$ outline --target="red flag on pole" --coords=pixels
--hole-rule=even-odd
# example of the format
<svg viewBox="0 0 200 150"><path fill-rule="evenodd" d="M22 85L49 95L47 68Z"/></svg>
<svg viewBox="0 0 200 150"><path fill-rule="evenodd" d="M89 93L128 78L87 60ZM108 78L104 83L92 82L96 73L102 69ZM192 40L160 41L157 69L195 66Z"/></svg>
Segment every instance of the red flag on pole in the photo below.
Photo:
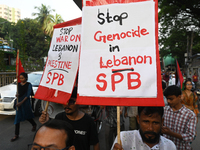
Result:
<svg viewBox="0 0 200 150"><path fill-rule="evenodd" d="M16 65L16 70L17 80L18 84L20 82L19 75L23 72L25 72L19 57L19 49L17 52Z"/></svg>
<svg viewBox="0 0 200 150"><path fill-rule="evenodd" d="M177 60L176 61L176 82L177 86L180 86L182 90L183 81L184 81L180 68Z"/></svg>

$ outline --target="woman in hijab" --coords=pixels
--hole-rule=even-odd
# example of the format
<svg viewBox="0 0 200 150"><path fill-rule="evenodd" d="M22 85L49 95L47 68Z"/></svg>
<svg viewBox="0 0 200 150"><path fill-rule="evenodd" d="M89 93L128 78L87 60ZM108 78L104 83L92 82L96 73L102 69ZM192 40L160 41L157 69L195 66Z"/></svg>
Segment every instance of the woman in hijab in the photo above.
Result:
<svg viewBox="0 0 200 150"><path fill-rule="evenodd" d="M18 139L19 137L20 122L25 120L29 121L32 125L32 131L35 131L37 126L34 120L33 121L34 116L31 108L30 97L31 94L33 90L32 91L32 87L31 83L27 82L28 78L28 77L27 73L24 73L24 72L20 74L20 79L21 83L18 83L18 94L15 96L18 96L18 103L15 105L14 106L16 110L16 114L14 123L15 125L15 136L11 139L11 143L12 142Z"/></svg>

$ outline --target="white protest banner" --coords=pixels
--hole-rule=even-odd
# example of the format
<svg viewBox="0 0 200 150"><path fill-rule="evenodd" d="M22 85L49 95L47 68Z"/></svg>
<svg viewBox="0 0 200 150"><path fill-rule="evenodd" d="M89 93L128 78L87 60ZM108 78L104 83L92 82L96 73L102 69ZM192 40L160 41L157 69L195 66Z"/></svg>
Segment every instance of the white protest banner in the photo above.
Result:
<svg viewBox="0 0 200 150"><path fill-rule="evenodd" d="M111 4L99 6L83 6L82 26L81 53L80 57L78 95L79 94L77 102L79 104L109 105L126 106L132 105L139 106L163 106L164 104L162 95L159 54L158 50L157 5L157 1L144 1L140 2L136 2L125 4Z"/></svg>
<svg viewBox="0 0 200 150"><path fill-rule="evenodd" d="M79 59L80 46L81 34L81 18L77 18L79 19L72 20L68 22L62 23L55 26L54 27L53 37L52 38L50 48L48 54L48 58L46 62L45 70L44 70L42 79L41 80L40 85L35 95L36 98L48 101L64 104L66 104L72 92L77 74Z"/></svg>

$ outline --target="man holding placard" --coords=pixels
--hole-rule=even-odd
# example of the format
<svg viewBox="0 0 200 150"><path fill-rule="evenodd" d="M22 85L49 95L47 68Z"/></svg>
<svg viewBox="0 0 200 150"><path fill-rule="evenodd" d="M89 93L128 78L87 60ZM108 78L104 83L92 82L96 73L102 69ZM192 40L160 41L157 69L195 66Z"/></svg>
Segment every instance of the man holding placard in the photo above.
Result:
<svg viewBox="0 0 200 150"><path fill-rule="evenodd" d="M74 139L74 145L76 149L77 150L86 150L90 149L90 145L93 145L94 149L93 147L94 150L99 150L99 143L97 131L96 127L92 118L88 115L79 110L79 106L75 104L76 102L77 90L78 89L74 88L72 95L67 105L63 105L65 111L57 114L55 118L55 119L59 120L63 120L67 122L73 126L75 134ZM39 120L42 124L49 120L49 116L48 116L47 112L43 111L41 116L40 116Z"/></svg>
<svg viewBox="0 0 200 150"><path fill-rule="evenodd" d="M161 130L163 123L164 120L163 115L164 111L163 107L138 107L138 110L137 121L140 127L140 129L139 130L125 131L120 133L121 140L122 146L120 144L116 143L117 141L117 136L116 138L112 148L114 150L118 150L116 149L122 150L122 149L126 150L130 149L141 150L153 150L151 149L159 150L157 149L164 150L176 150L176 147L172 141L160 135L161 134Z"/></svg>

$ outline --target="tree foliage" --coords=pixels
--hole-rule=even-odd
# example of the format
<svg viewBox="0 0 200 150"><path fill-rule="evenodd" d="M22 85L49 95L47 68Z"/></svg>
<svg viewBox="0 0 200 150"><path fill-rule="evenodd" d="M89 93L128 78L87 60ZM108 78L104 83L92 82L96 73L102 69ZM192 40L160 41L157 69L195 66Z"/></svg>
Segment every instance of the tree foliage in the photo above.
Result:
<svg viewBox="0 0 200 150"><path fill-rule="evenodd" d="M31 15L36 16L38 17L34 18L39 22L43 29L46 35L50 37L48 38L47 36L47 39L51 38L53 34L53 26L60 23L64 22L64 21L60 15L58 14L57 14L54 16L51 14L50 13L56 10L52 9L48 6L46 6L42 4L42 6L40 7L35 6L35 10L36 8L39 12L38 13L34 13Z"/></svg>
<svg viewBox="0 0 200 150"><path fill-rule="evenodd" d="M15 27L13 29L13 33L14 47L21 50L24 54L24 56L26 55L29 57L31 57L39 59L42 57L47 56L49 45L49 44L46 39L46 36L43 31L41 26L36 20L30 19L25 19L23 20L19 20Z"/></svg>
<svg viewBox="0 0 200 150"><path fill-rule="evenodd" d="M159 0L158 5L160 10L159 13L159 21L160 25L159 32L159 37L160 51L161 57L163 57L171 54L173 56L177 58L180 63L180 64L184 64L184 53L190 52L190 55L194 55L195 53L200 52L200 5L199 0Z"/></svg>
<svg viewBox="0 0 200 150"><path fill-rule="evenodd" d="M33 16L38 16L35 18L40 24L41 26L42 24L43 30L45 26L46 28L47 24L45 23L49 23L47 21L49 16L52 11L56 11L55 10L50 8L50 6L47 6L43 4L39 7L35 6L35 10L36 9L39 11L36 13L32 13Z"/></svg>
<svg viewBox="0 0 200 150"><path fill-rule="evenodd" d="M28 18L20 20L16 23L12 23L2 18L0 18L0 37L6 40L8 40L10 46L12 43L15 50L19 49L20 51L20 57L24 66L34 66L35 61L39 64L42 64L41 59L43 57L47 56L51 39L53 32L53 26L64 21L61 16L57 14L54 16L50 13L54 11L56 11L47 6L46 6L42 4L40 7L35 7L38 11L37 13L33 13L33 15L37 17L34 19L30 19ZM14 41L11 43L9 42Z"/></svg>
<svg viewBox="0 0 200 150"><path fill-rule="evenodd" d="M56 16L50 15L49 16L47 20L46 19L45 27L44 27L47 34L51 37L52 37L53 33L53 26L60 23L64 22L64 21L60 15L58 14L54 15Z"/></svg>
<svg viewBox="0 0 200 150"><path fill-rule="evenodd" d="M10 39L12 32L11 34L12 29L15 24L15 23L7 21L6 19L0 18L0 37L3 38L3 39L8 41L8 44L12 44L10 43L11 41L10 42L11 37Z"/></svg>

